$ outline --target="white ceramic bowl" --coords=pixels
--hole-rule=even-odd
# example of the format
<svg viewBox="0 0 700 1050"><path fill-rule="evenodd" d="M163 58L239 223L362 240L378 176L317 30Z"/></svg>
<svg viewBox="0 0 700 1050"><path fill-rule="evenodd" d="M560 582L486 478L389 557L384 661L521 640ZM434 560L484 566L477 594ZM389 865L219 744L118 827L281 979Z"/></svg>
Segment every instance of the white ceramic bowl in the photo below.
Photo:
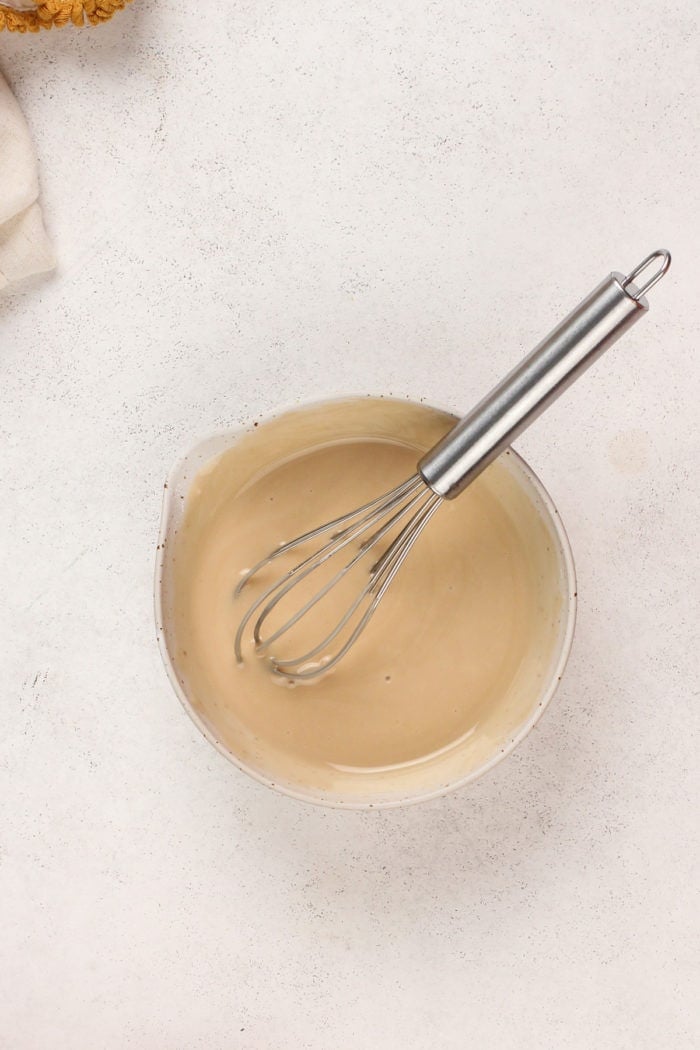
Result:
<svg viewBox="0 0 700 1050"><path fill-rule="evenodd" d="M553 502L541 483L523 459L511 450L507 458L509 470L515 474L542 522L556 559L560 609L554 631L555 638L546 669L529 706L527 714L504 739L494 743L493 752L483 757L475 766L435 778L433 783L418 782L413 789L378 791L370 797L354 798L350 792L334 793L313 789L301 782L295 783L278 775L278 771L253 766L220 740L216 727L198 711L190 694L185 671L179 667L174 634L174 583L173 576L174 538L182 522L190 486L201 469L221 453L232 447L246 431L239 429L213 436L199 443L174 466L165 486L161 528L157 551L155 581L155 615L160 651L171 683L184 708L207 739L236 766L258 781L297 799L342 808L383 808L408 804L439 796L476 779L508 755L527 734L541 716L556 690L568 657L574 632L576 603L575 568L566 532ZM282 419L284 414L276 413L270 419Z"/></svg>

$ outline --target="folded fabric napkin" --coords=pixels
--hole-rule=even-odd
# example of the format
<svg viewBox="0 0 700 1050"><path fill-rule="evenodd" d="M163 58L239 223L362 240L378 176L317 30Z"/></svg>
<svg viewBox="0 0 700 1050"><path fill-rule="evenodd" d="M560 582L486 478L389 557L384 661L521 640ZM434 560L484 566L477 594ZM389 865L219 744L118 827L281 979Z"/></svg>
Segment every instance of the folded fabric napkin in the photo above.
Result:
<svg viewBox="0 0 700 1050"><path fill-rule="evenodd" d="M38 190L37 161L28 128L20 109L5 80L0 73L0 290L29 276L52 269L55 263L50 243L44 229L41 211L37 202Z"/></svg>

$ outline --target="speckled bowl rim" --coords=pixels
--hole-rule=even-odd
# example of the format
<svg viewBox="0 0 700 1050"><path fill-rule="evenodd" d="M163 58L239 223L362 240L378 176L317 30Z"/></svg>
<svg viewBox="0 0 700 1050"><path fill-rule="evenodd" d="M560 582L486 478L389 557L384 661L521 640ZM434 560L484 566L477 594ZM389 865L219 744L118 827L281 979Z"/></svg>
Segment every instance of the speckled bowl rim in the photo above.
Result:
<svg viewBox="0 0 700 1050"><path fill-rule="evenodd" d="M398 808L432 800L453 792L482 777L510 755L537 723L548 707L560 683L570 654L576 624L577 586L575 566L569 538L554 501L542 482L524 458L511 447L508 451L526 483L530 485L541 502L542 511L549 516L559 547L558 554L562 569L562 583L568 592L563 594L565 623L556 660L541 692L534 700L532 713L514 737L486 761L462 777L451 780L433 789L386 799L379 797L374 801L326 797L283 782L273 780L247 763L222 743L192 705L178 677L167 646L162 595L165 541L169 530L175 493L175 480L181 476L184 465L195 453L211 445L212 450L199 467L233 445L251 429L244 425L213 433L199 441L175 462L169 473L164 490L154 577L154 608L156 633L160 654L171 685L185 711L206 739L230 762L257 782L295 800L328 808L358 810ZM273 410L258 418L261 426L291 412L362 398L368 395L348 395L301 401ZM370 395L379 400L407 403L447 413L457 419L454 410L405 398Z"/></svg>

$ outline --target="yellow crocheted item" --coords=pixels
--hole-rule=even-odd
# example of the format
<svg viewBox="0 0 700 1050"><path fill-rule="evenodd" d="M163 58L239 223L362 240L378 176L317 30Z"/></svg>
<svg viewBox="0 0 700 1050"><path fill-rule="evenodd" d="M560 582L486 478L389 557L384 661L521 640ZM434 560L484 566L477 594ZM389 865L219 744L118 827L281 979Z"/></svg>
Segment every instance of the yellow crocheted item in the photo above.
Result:
<svg viewBox="0 0 700 1050"><path fill-rule="evenodd" d="M0 31L4 29L21 32L37 32L41 29L49 29L53 26L58 27L71 23L76 26L93 25L109 20L116 11L123 9L130 0L30 0L35 6L30 8L28 3L22 4L23 10L0 2Z"/></svg>

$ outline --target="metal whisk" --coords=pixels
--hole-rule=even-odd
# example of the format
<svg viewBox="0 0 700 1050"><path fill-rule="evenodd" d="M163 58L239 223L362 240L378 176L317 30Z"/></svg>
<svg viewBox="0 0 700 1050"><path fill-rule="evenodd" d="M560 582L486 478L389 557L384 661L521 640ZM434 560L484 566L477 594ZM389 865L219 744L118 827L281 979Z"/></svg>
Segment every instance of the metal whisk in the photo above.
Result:
<svg viewBox="0 0 700 1050"><path fill-rule="evenodd" d="M387 493L278 547L245 574L235 591L237 597L251 578L288 553L330 533L329 539L265 589L243 615L235 640L236 659L243 662L243 640L250 621L257 653L268 655L272 672L292 681L311 681L334 667L349 651L370 620L417 539L443 500L456 497L552 402L649 309L645 296L670 267L671 257L665 249L651 253L626 276L615 271L606 277L543 341L418 462L416 474ZM337 622L307 652L291 658L276 658L270 650L365 558L369 562L366 581ZM341 567L280 625L264 635L267 619L289 593L344 551ZM635 282L656 260L661 261L640 287ZM388 544L377 557L383 539Z"/></svg>

